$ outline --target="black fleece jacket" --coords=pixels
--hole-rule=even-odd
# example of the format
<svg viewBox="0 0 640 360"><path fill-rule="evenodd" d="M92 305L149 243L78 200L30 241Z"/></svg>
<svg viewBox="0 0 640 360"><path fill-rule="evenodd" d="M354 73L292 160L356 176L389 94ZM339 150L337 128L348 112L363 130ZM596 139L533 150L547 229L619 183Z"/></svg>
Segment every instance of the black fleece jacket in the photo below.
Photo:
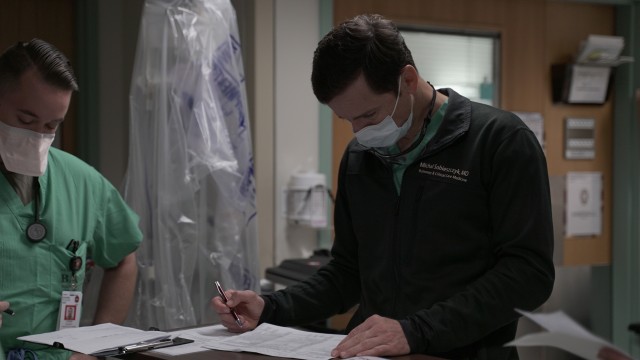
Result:
<svg viewBox="0 0 640 360"><path fill-rule="evenodd" d="M374 314L399 320L413 353L425 353L453 359L517 359L517 350L501 346L515 337L518 315L513 309L534 310L550 296L554 280L552 220L548 176L545 157L534 135L518 117L511 113L471 101L449 89L439 90L449 97L447 110L439 129L415 162L405 170L399 196L394 184L391 166L353 140L345 151L340 167L335 209L335 236L331 261L308 280L264 297L267 304L260 320L280 325L300 325L346 311L356 304L360 304L348 327L349 331Z"/></svg>

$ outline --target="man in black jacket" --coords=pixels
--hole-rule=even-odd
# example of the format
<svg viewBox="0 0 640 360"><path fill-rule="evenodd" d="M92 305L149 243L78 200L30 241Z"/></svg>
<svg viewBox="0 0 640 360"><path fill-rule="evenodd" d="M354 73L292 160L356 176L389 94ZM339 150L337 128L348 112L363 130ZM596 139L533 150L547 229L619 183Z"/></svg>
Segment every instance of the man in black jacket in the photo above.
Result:
<svg viewBox="0 0 640 360"><path fill-rule="evenodd" d="M344 153L340 167L334 220L335 236L331 261L307 281L263 297L249 291L228 291L226 304L218 297L212 299L212 307L219 313L222 323L232 331L247 331L264 322L287 326L305 324L359 306L347 327L348 335L331 354L343 358L358 355L389 356L420 352L453 359L517 359L516 348L501 346L515 337L518 315L513 309L533 310L549 297L554 282L553 239L549 186L545 157L533 133L514 114L473 102L449 89L437 90L419 76L409 50L394 23L378 15L360 15L337 26L319 42L313 58L312 86L317 99L351 124L355 137ZM244 325L240 327L229 313L234 308Z"/></svg>

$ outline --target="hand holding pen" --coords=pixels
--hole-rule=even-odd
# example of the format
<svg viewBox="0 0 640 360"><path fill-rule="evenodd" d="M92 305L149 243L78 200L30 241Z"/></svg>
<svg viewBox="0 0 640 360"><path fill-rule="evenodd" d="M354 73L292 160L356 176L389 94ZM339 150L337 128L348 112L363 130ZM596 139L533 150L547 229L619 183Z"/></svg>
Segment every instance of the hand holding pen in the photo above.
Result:
<svg viewBox="0 0 640 360"><path fill-rule="evenodd" d="M227 296L225 294L223 289L218 281L215 281L215 285L217 289L217 290L221 297L224 303L227 304L228 300ZM234 318L236 323L239 327L243 327L243 325L240 319L237 314L233 308L230 308L230 312Z"/></svg>
<svg viewBox="0 0 640 360"><path fill-rule="evenodd" d="M252 330L257 326L261 315L265 306L264 300L253 291L247 290L230 290L225 293L219 282L216 282L216 288L220 296L212 297L210 305L217 312L222 324L231 332L244 332Z"/></svg>

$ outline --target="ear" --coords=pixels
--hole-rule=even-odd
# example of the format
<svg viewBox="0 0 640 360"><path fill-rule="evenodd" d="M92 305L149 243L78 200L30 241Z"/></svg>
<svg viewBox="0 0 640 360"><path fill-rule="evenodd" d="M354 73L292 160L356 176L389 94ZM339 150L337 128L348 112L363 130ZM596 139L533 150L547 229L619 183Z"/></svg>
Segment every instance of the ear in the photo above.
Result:
<svg viewBox="0 0 640 360"><path fill-rule="evenodd" d="M401 73L402 75L403 88L411 94L415 94L417 90L418 86L418 82L419 76L417 70L411 65L405 65L402 69Z"/></svg>

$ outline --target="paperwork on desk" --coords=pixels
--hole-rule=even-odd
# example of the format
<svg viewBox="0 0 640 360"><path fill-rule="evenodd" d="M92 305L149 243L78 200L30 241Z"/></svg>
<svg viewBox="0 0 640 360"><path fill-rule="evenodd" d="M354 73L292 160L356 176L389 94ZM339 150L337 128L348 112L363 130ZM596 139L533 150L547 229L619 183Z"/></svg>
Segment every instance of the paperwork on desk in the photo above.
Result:
<svg viewBox="0 0 640 360"><path fill-rule="evenodd" d="M605 340L594 335L580 325L568 316L563 311L558 311L550 313L532 313L520 310L516 310L520 313L548 331L530 334L525 335L504 345L507 346L550 346L559 348L574 354L588 360L598 360L597 355L600 349L606 346L617 350L626 354L625 352Z"/></svg>
<svg viewBox="0 0 640 360"><path fill-rule="evenodd" d="M330 353L345 336L310 332L267 324L263 324L252 331L240 334L231 333L223 325L214 325L171 332L147 331L108 323L91 326L66 329L47 333L18 337L19 340L52 346L58 343L68 350L85 354L94 355L115 352L125 346L171 338L175 340L176 338L193 340L193 343L182 344L175 346L150 350L154 352L173 356L205 351L209 349L238 352L251 352L280 357L314 360L324 360L332 358ZM376 357L354 357L353 359L383 359Z"/></svg>
<svg viewBox="0 0 640 360"><path fill-rule="evenodd" d="M331 352L346 335L339 335L310 332L263 323L252 331L246 332L234 337L227 338L220 342L206 344L205 347L218 350L252 352L272 356L312 360L326 360L332 358ZM381 359L373 357L359 357L359 359Z"/></svg>
<svg viewBox="0 0 640 360"><path fill-rule="evenodd" d="M250 352L273 356L313 360L323 360L332 358L330 353L345 336L310 332L267 324L262 324L252 331L240 334L230 333L221 325L215 325L172 332L171 336L194 340L194 343L155 350L154 352L173 356L205 351L210 349L217 350L239 352ZM376 357L355 357L351 359L383 359Z"/></svg>
<svg viewBox="0 0 640 360"><path fill-rule="evenodd" d="M19 340L51 346L59 347L76 352L92 355L106 352L115 351L122 347L135 344L169 338L171 334L157 331L145 331L133 328L107 323L98 325L75 328L70 328L52 332L18 337Z"/></svg>

